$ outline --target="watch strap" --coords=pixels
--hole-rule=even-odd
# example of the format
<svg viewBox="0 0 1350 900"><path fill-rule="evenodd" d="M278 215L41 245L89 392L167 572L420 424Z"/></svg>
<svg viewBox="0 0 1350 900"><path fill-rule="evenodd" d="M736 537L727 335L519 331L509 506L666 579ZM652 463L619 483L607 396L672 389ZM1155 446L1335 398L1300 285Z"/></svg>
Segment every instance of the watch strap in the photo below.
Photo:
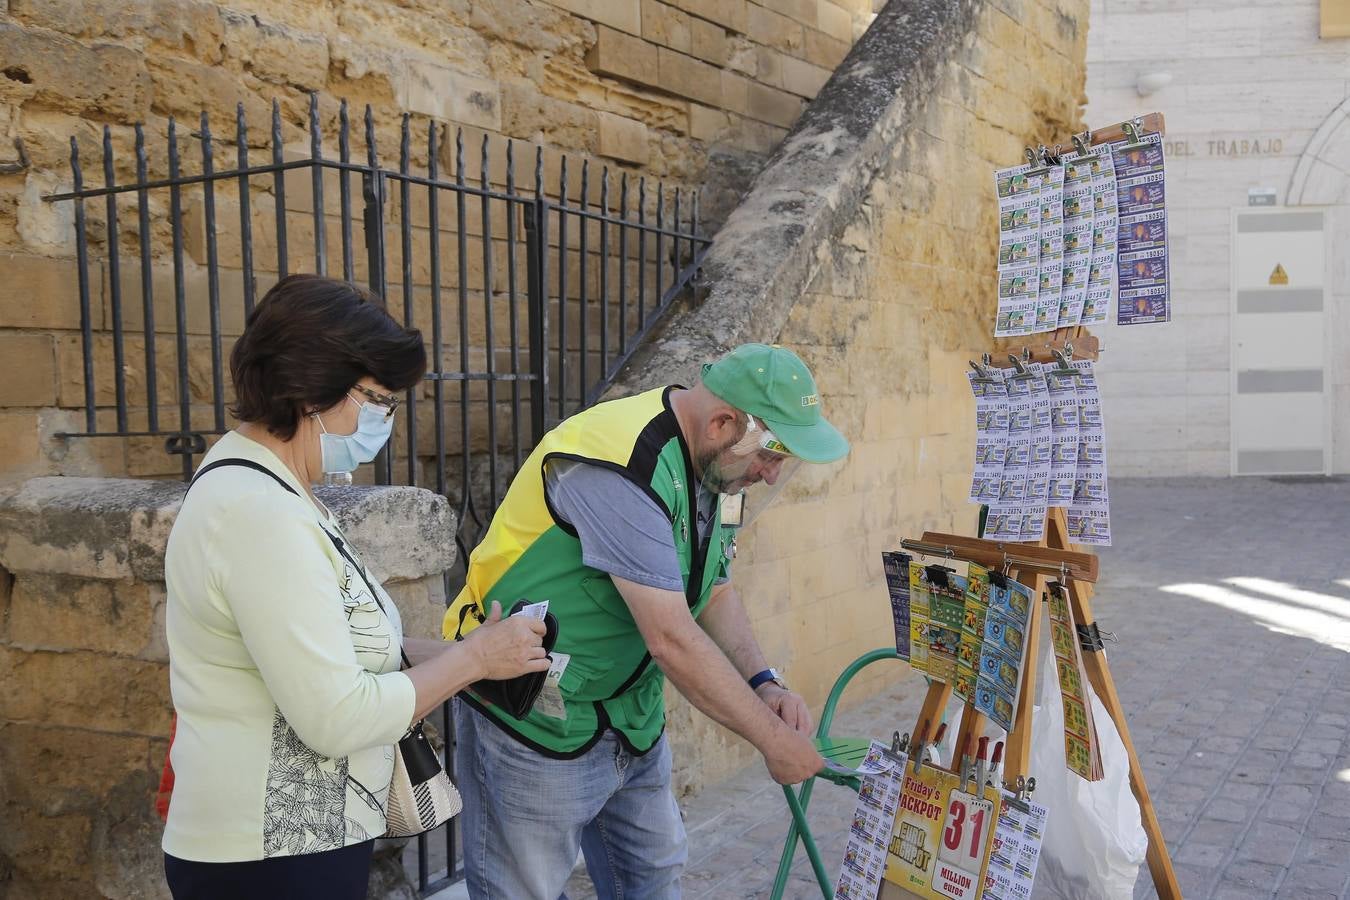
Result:
<svg viewBox="0 0 1350 900"><path fill-rule="evenodd" d="M779 676L774 669L770 668L761 671L752 676L748 680L748 684L752 690L756 689L766 683L778 680Z"/></svg>

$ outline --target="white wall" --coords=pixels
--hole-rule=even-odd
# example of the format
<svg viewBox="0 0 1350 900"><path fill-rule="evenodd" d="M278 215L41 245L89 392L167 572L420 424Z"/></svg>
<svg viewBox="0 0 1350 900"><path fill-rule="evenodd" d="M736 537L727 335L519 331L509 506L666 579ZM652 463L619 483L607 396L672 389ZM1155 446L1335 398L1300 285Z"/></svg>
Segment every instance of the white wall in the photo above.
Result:
<svg viewBox="0 0 1350 900"><path fill-rule="evenodd" d="M1249 187L1275 188L1279 205L1288 203L1292 176L1309 143L1350 94L1350 39L1319 39L1319 0L1093 0L1089 33L1087 122L1094 129L1151 110L1165 113L1169 156L1167 178L1174 322L1165 325L1101 326L1096 329L1106 349L1100 364L1112 475L1228 475L1230 470L1230 224L1232 207L1246 207ZM1341 359L1350 348L1350 334L1339 340L1350 320L1337 307L1348 308L1347 235L1332 230L1333 277L1328 312L1340 325L1333 343L1331 383L1337 386L1333 424L1335 472L1350 471L1350 371ZM1315 201L1347 203L1348 168L1321 167L1318 177L1342 177L1347 184L1323 186ZM1172 83L1146 98L1134 88L1140 74L1170 72ZM1331 213L1332 229L1347 229L1350 217L1342 206ZM1350 154L1350 128L1346 128L1344 154Z"/></svg>

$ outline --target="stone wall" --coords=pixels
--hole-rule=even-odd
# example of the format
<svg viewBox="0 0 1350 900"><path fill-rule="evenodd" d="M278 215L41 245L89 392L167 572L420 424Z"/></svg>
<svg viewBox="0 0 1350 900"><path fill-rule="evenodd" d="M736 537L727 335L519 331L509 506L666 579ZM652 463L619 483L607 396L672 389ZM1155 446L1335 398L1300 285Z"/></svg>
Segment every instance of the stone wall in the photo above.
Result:
<svg viewBox="0 0 1350 900"><path fill-rule="evenodd" d="M595 0L519 3L513 15L485 15L474 2L421 18L358 3L326 8L290 3L233 14L213 5L172 7L205 17L206 26L141 5L92 8L62 20L78 35L98 22L112 40L69 37L20 17L59 9L10 1L0 40L41 47L44 61L3 82L10 127L26 135L28 168L0 178L0 245L14 256L0 285L0 340L29 341L15 391L0 397L0 458L11 471L164 474L159 444L60 444L49 439L82 390L73 330L79 324L65 243L27 244L44 235L69 236L69 224L38 199L56 183L65 152L56 140L74 125L88 142L94 120L122 125L137 115L188 114L189 106L282 94L288 133L298 139L303 89L324 88L323 117L331 123L333 96L379 100L392 110L419 91L408 80L421 64L441 70L433 97L487 97L470 111L501 116L480 129L569 146L695 183L710 177L709 166L751 175L780 139L811 89L788 118L785 86L847 57L763 168L746 200L727 217L706 267L708 295L700 307L676 316L630 365L615 394L696 376L697 365L746 340L779 341L799 351L818 374L825 409L855 443L847 461L801 476L776 507L744 535L735 574L768 655L817 708L847 660L890 639L879 552L928 527L973 532L976 510L965 502L973 440L964 361L991 345L995 225L988 173L1019 158L1026 143L1061 140L1080 123L1088 0L892 0L852 52L833 3L681 0L674 6ZM85 884L122 881L66 847L105 847L115 821L103 816L103 785L117 783L148 805L167 723L160 627L143 610L153 601L153 545L127 536L170 515L126 513L113 536L123 549L84 563L94 552L56 553L57 573L92 586L86 603L107 621L141 610L132 645L48 647L63 631L50 625L27 632L34 643L3 645L3 665L73 666L77 659L117 660L149 683L134 712L116 695L105 708L137 716L137 725L95 718L76 700L0 713L1 727L42 749L74 728L126 741L124 778L21 795L46 805L8 858L52 856L54 869L80 872ZM681 792L708 783L752 758L748 748L676 699L669 716ZM18 562L28 551L8 538L0 563L14 574L3 640L11 641L20 601L41 607L78 594L41 587L52 574ZM100 54L129 68L117 81L64 79L83 92L64 99L39 86L61 53L73 61ZM645 127L647 157L632 160L602 141L605 113ZM714 86L695 53L718 24L730 47ZM1 520L0 528L51 544L61 535L20 495L25 530ZM172 487L141 485L149 510L172 509ZM859 680L855 698L904 673L893 666ZM750 95L778 110L780 125L751 115ZM166 104L193 85L197 92L175 110ZM77 510L81 481L61 494ZM129 827L151 829L146 812ZM9 796L30 788L1 782ZM122 603L119 591L149 599Z"/></svg>
<svg viewBox="0 0 1350 900"><path fill-rule="evenodd" d="M1026 144L1061 141L1080 127L1088 0L892 0L776 152L719 234L706 266L712 288L704 305L673 320L663 335L648 343L613 393L697 377L697 365L744 341L779 342L798 351L817 374L823 409L854 443L849 458L831 466L803 470L785 493L743 536L734 574L768 657L818 710L834 679L850 660L892 640L880 553L929 528L974 534L978 509L966 502L973 452L973 405L964 373L967 360L993 347L996 220L990 180L993 167L1017 163ZM750 748L672 695L671 725L681 785L695 786L752 759ZM856 682L855 700L897 677L921 689L908 667L876 666ZM911 723L876 723L879 735Z"/></svg>
<svg viewBox="0 0 1350 900"><path fill-rule="evenodd" d="M308 93L318 91L326 156L334 158L339 99L372 106L384 164L397 164L400 114L411 113L413 134L425 135L430 121L464 129L472 179L481 137L512 138L545 147L548 189L557 193L560 152L588 156L614 169L705 189L704 218L719 221L870 20L872 0L456 0L440 3L381 0L335 3L173 0L11 0L0 4L0 320L0 357L16 375L0 386L0 473L156 476L174 474L179 466L158 440L86 441L53 438L60 430L82 431L83 386L74 254L73 204L42 199L70 184L70 138L78 139L88 184L103 184L97 152L107 124L121 184L134 175L133 122L145 122L151 177L166 176L166 120L175 115L186 171L197 171L201 140L193 136L201 109L210 112L219 169L234 164L233 125L239 103L247 115L253 162L266 159L271 100L278 99L286 157L307 156ZM200 243L200 187L183 191L189 219L186 288L192 335L190 388L197 422L210 419L210 363L205 327L205 268ZM165 196L152 198L156 295L160 300L159 366L166 414L176 419L172 298ZM99 405L111 405L112 360L107 316L112 280L99 245L102 202L86 204L92 233L92 287ZM134 328L139 300L134 194L120 200L126 309ZM242 279L237 255L221 249L225 347L240 328ZM275 279L275 235L261 217L254 222L259 293ZM308 211L308 172L287 179L287 207L296 215ZM140 344L133 337L124 368L134 392L147 378ZM270 178L254 180L255 218L271 196ZM415 139L411 166L425 172L427 153ZM336 203L329 194L330 246L337 245ZM292 233L292 260L305 260L304 235ZM221 221L238 208L221 184ZM578 194L579 165L571 168L571 196ZM454 172L448 143L440 170ZM132 428L144 428L144 414L133 412ZM496 142L498 180L504 143ZM533 184L526 161L521 183ZM397 282L399 259L388 261Z"/></svg>
<svg viewBox="0 0 1350 900"><path fill-rule="evenodd" d="M61 900L74 897L167 898L162 876L161 825L152 807L172 719L164 625L163 550L185 490L180 483L89 478L38 478L0 490L0 685L0 818L0 896ZM445 601L442 572L454 562L453 516L444 498L413 488L319 489L368 565L387 584L411 636L437 637ZM396 858L383 867L396 875L402 871Z"/></svg>

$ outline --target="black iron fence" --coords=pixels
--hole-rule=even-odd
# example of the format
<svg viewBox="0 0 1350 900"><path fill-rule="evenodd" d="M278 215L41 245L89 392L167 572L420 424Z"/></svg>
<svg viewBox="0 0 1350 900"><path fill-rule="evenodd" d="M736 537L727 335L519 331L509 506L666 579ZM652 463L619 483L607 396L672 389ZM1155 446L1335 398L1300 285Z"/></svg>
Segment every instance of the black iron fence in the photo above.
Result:
<svg viewBox="0 0 1350 900"><path fill-rule="evenodd" d="M102 186L88 186L77 139L71 138L72 190L47 199L73 203L82 336L84 431L65 433L67 439L115 438L141 442L143 456L157 440L186 479L211 438L228 430L231 389L223 370L224 354L256 302L275 281L294 270L333 275L367 284L405 324L423 329L431 366L423 385L409 391L394 440L373 466L376 481L426 486L448 497L459 513L458 546L463 561L524 457L551 424L596 401L660 316L693 280L710 240L699 234L698 194L582 162L579 168L546 148L469 137L431 121L415 138L411 119L364 109L362 154L354 151L347 103L333 109L311 94L304 124L288 122L275 101L267 137L251 135L240 103L230 141L215 136L203 111L196 131L184 135L171 118L164 127L165 155L152 157L147 128L104 129L101 152ZM424 893L456 876L455 834L448 828L442 839L418 838L418 875ZM378 133L398 141L397 166L387 167L376 148ZM336 147L326 145L322 119L336 132ZM518 163L529 165L528 188L521 189ZM234 154L229 168L219 167L217 152ZM433 855L447 872L433 883Z"/></svg>

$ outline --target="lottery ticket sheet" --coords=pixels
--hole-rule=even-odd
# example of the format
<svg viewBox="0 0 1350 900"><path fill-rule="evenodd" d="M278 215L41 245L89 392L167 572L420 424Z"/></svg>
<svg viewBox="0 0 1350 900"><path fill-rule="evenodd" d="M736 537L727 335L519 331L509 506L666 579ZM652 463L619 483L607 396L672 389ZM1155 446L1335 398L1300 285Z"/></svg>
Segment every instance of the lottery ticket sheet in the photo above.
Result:
<svg viewBox="0 0 1350 900"><path fill-rule="evenodd" d="M1064 238L1063 202L1065 185L1065 167L1061 165L1048 166L1040 191L1041 217L1040 232L1039 281L1035 312L1035 324L1033 330L1038 333L1056 330L1063 290Z"/></svg>
<svg viewBox="0 0 1350 900"><path fill-rule="evenodd" d="M1105 322L1116 295L1116 259L1119 221L1116 176L1112 155L1107 149L1093 154L1089 159L1092 176L1093 198L1093 243L1087 290L1079 324L1092 324Z"/></svg>
<svg viewBox="0 0 1350 900"><path fill-rule="evenodd" d="M1104 432L1099 396L1091 361L1078 361L1067 371L1055 363L1025 365L1025 375L1013 369L984 368L985 375L967 372L976 404L976 448L969 500L989 506L983 535L986 539L1008 542L1035 542L1043 537L1047 511L1052 507L1069 508L1081 543L1110 544Z"/></svg>
<svg viewBox="0 0 1350 900"><path fill-rule="evenodd" d="M897 762L885 753L886 745L874 740L860 771L865 772L856 803L843 860L833 895L840 900L875 900L887 863L887 851L901 795L906 757L901 753Z"/></svg>
<svg viewBox="0 0 1350 900"><path fill-rule="evenodd" d="M1079 413L1076 387L1078 376L1076 369L1063 370L1056 364L1046 365L1044 370L1050 406L1051 430L1051 464L1047 495L1047 506L1064 508L1072 504L1075 489L1079 438Z"/></svg>
<svg viewBox="0 0 1350 900"><path fill-rule="evenodd" d="M1025 801L1027 812L1003 802L994 829L993 843L986 872L981 900L1030 900L1043 842L1048 812L1047 808L1031 801Z"/></svg>
<svg viewBox="0 0 1350 900"><path fill-rule="evenodd" d="M1062 328L1080 324L1087 291L1092 253L1094 210L1091 156L1067 158L1064 163L1063 216L1063 268L1060 303L1057 327Z"/></svg>
<svg viewBox="0 0 1350 900"><path fill-rule="evenodd" d="M957 654L960 642L967 585L967 579L944 567L929 565L925 570L928 576L930 596L930 611L928 673L931 679L951 684L956 676Z"/></svg>
<svg viewBox="0 0 1350 900"><path fill-rule="evenodd" d="M1043 176L1032 173L1032 165L1024 165L995 171L995 185L999 207L998 302L995 336L1010 336L1031 334L1035 329L1040 280L1040 219L1042 210L1040 192Z"/></svg>
<svg viewBox="0 0 1350 900"><path fill-rule="evenodd" d="M1025 542L1038 541L1043 537L1048 506L1048 493L1052 467L1053 439L1050 398L1044 373L1048 365L1029 363L1027 367L1029 375L1032 420L1030 452L1020 534L1020 540Z"/></svg>
<svg viewBox="0 0 1350 900"><path fill-rule="evenodd" d="M1117 322L1122 325L1167 322L1171 319L1163 138L1158 132L1141 136L1138 144L1122 141L1110 145L1117 182L1118 226L1117 247L1118 271Z"/></svg>
<svg viewBox="0 0 1350 900"><path fill-rule="evenodd" d="M1069 770L1088 780L1099 780L1103 774L1102 765L1085 670L1071 606L1065 587L1060 582L1050 582L1047 592L1050 632L1064 715L1064 733L1066 764Z"/></svg>
<svg viewBox="0 0 1350 900"><path fill-rule="evenodd" d="M902 659L908 661L911 655L910 646L910 612L909 565L912 558L907 554L896 551L884 551L882 555L883 561L883 568L891 606L897 652Z"/></svg>
<svg viewBox="0 0 1350 900"><path fill-rule="evenodd" d="M972 562L968 567L966 592L956 664L956 675L953 685L953 693L960 699L967 702L974 702L989 598L990 582L988 570Z"/></svg>
<svg viewBox="0 0 1350 900"><path fill-rule="evenodd" d="M1071 365L1080 372L1075 385L1079 414L1078 462L1076 467L1074 497L1067 513L1069 536L1074 543L1093 545L1110 545L1111 539L1105 437L1098 387L1092 361L1076 360Z"/></svg>
<svg viewBox="0 0 1350 900"><path fill-rule="evenodd" d="M971 488L969 496L970 502L986 504L998 503L1007 450L1009 421L1009 406L1002 371L995 368L986 368L987 378L971 370L968 374L976 404L976 449Z"/></svg>
<svg viewBox="0 0 1350 900"><path fill-rule="evenodd" d="M914 670L926 674L929 670L929 641L931 593L925 566L917 561L911 561L909 565L910 631L910 664Z"/></svg>
<svg viewBox="0 0 1350 900"><path fill-rule="evenodd" d="M991 540L1020 541L1030 471L1035 417L1032 378L1030 374L1020 375L1013 369L1003 370L1003 379L1006 387L1009 426L1005 460L997 501L990 503L984 536Z"/></svg>
<svg viewBox="0 0 1350 900"><path fill-rule="evenodd" d="M975 685L974 707L1006 731L1010 731L1018 695L1021 689L1023 663L1025 656L1027 627L1034 599L1031 588L1006 578L992 579L988 594L988 607L984 614L984 630Z"/></svg>

